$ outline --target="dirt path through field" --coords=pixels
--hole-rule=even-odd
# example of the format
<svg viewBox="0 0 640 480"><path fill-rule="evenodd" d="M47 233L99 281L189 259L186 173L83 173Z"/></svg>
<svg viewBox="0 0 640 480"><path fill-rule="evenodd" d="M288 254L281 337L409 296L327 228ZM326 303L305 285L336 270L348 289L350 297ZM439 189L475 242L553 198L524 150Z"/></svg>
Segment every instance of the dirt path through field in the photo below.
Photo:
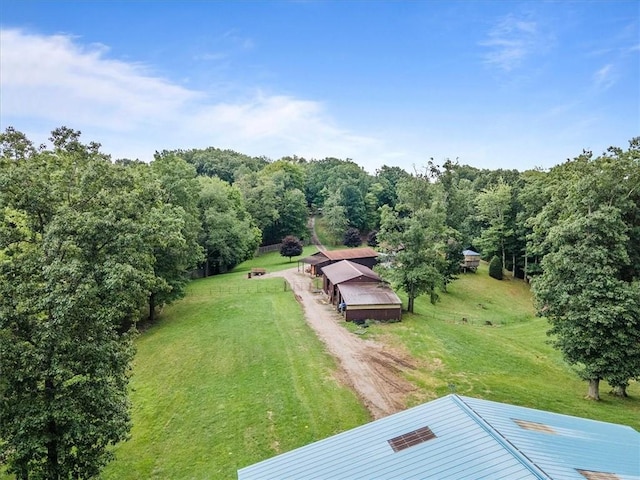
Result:
<svg viewBox="0 0 640 480"><path fill-rule="evenodd" d="M341 381L353 388L375 420L404 409L406 395L416 388L401 376L401 372L416 368L408 356L393 351L378 342L364 339L349 331L340 324L344 320L327 301L325 295L312 289L312 281L308 274L292 269L267 274L262 277L285 277L304 309L306 320L339 363Z"/></svg>

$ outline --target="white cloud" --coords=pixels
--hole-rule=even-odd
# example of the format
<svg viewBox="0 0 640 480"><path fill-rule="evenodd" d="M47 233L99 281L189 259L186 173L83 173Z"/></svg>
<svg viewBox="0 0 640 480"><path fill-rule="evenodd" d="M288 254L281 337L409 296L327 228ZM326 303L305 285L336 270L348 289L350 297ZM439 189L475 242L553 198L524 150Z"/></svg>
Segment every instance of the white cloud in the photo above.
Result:
<svg viewBox="0 0 640 480"><path fill-rule="evenodd" d="M601 90L605 90L611 87L616 81L616 77L614 67L612 64L607 64L595 72L593 76L594 82L596 88Z"/></svg>
<svg viewBox="0 0 640 480"><path fill-rule="evenodd" d="M63 125L82 131L86 141L93 140L102 142L104 151L116 157L151 159L155 150L214 146L256 155L266 155L272 158L293 154L316 158L327 156L352 157L376 151L380 145L377 140L353 134L337 126L320 102L281 95L268 95L256 88L242 92L242 97L211 100L220 92L202 92L191 90L154 75L147 66L108 58L108 48L98 45L82 46L76 38L64 35L44 36L13 29L0 31L1 58L0 69L1 106L0 123L3 129L10 125L30 134L47 124L47 131L38 133L44 139L53 128ZM227 34L247 48L251 48L251 41L237 37L233 31Z"/></svg>
<svg viewBox="0 0 640 480"><path fill-rule="evenodd" d="M488 52L484 56L485 63L498 68L506 72L510 72L519 66L525 58L538 50L541 45L541 36L537 23L532 21L527 21L516 18L512 15L508 15L497 23L488 33L488 38L480 43L481 46L488 48Z"/></svg>
<svg viewBox="0 0 640 480"><path fill-rule="evenodd" d="M81 47L71 37L59 35L47 37L24 33L18 30L1 30L0 37L3 52L0 61L0 85L2 89L2 118L35 118L94 126L124 131L133 128L142 120L152 123L166 112L177 109L186 102L193 101L201 95L153 76L143 66L106 58L108 51L104 46Z"/></svg>

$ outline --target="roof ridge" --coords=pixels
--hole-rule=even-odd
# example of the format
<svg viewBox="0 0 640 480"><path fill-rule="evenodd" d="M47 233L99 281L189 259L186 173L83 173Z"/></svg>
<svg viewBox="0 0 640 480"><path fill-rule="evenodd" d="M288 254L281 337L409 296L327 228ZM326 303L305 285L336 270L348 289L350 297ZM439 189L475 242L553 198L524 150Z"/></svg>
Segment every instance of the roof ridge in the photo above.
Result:
<svg viewBox="0 0 640 480"><path fill-rule="evenodd" d="M550 476L530 459L527 455L522 452L486 420L468 404L465 402L464 398L456 394L451 394L452 400L473 420L492 437L515 458L536 476L539 480L553 480L553 477Z"/></svg>

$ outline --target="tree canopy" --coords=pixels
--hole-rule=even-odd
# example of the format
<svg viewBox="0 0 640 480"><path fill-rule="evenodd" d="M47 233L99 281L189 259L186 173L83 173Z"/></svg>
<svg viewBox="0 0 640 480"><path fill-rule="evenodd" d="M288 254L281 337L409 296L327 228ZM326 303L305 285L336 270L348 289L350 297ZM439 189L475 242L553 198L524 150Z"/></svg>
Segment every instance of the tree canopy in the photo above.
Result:
<svg viewBox="0 0 640 480"><path fill-rule="evenodd" d="M542 274L534 280L534 290L538 311L549 319L553 341L568 363L576 366L582 378L589 382L589 397L599 400L599 381L606 380L623 396L629 381L640 377L640 282L638 260L640 223L640 152L637 139L631 142L630 150L611 149L605 154L594 159L590 151L550 171L549 200L534 220L538 249L546 252L542 261Z"/></svg>
<svg viewBox="0 0 640 480"><path fill-rule="evenodd" d="M288 257L290 262L292 257L301 255L303 251L303 245L301 241L297 237L289 235L282 239L282 244L280 250L280 256Z"/></svg>
<svg viewBox="0 0 640 480"><path fill-rule="evenodd" d="M17 478L88 478L96 475L111 457L110 447L127 436L130 425L127 391L129 366L134 347L127 326L136 319L155 278L153 254L145 239L157 233L157 226L146 220L146 199L130 170L113 164L99 152L96 144L84 145L79 142L80 132L59 128L52 134L53 150L31 151L14 149L18 156L0 158L0 321L0 455ZM12 139L3 135L1 141L5 147Z"/></svg>

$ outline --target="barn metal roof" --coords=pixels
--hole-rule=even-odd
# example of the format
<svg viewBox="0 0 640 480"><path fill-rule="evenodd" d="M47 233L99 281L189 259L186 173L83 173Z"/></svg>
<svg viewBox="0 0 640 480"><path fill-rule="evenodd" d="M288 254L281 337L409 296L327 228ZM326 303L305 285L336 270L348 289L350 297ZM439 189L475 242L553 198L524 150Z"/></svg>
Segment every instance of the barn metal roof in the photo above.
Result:
<svg viewBox="0 0 640 480"><path fill-rule="evenodd" d="M386 283L342 283L337 286L344 300L347 305L387 305L391 304L398 305L402 304L401 300L391 288Z"/></svg>
<svg viewBox="0 0 640 480"><path fill-rule="evenodd" d="M462 254L465 256L480 256L480 254L472 250L463 250Z"/></svg>
<svg viewBox="0 0 640 480"><path fill-rule="evenodd" d="M353 248L336 250L328 251L330 250L320 252L329 259L334 261L339 260L346 260L358 258L375 258L379 255L376 251L371 248L367 247L362 247L358 248Z"/></svg>
<svg viewBox="0 0 640 480"><path fill-rule="evenodd" d="M323 256L319 256L314 255L306 257L305 257L297 261L304 263L314 265L327 261L327 258Z"/></svg>
<svg viewBox="0 0 640 480"><path fill-rule="evenodd" d="M519 479L586 480L586 476L579 471L613 474L610 478L625 480L640 480L640 433L629 427L455 395L449 395L238 470L238 480L293 479L442 479Z"/></svg>
<svg viewBox="0 0 640 480"><path fill-rule="evenodd" d="M346 281L361 277L365 277L380 281L382 280L379 275L369 268L363 265L347 260L343 260L336 263L323 267L322 271L325 276L330 280L332 284L336 285Z"/></svg>

